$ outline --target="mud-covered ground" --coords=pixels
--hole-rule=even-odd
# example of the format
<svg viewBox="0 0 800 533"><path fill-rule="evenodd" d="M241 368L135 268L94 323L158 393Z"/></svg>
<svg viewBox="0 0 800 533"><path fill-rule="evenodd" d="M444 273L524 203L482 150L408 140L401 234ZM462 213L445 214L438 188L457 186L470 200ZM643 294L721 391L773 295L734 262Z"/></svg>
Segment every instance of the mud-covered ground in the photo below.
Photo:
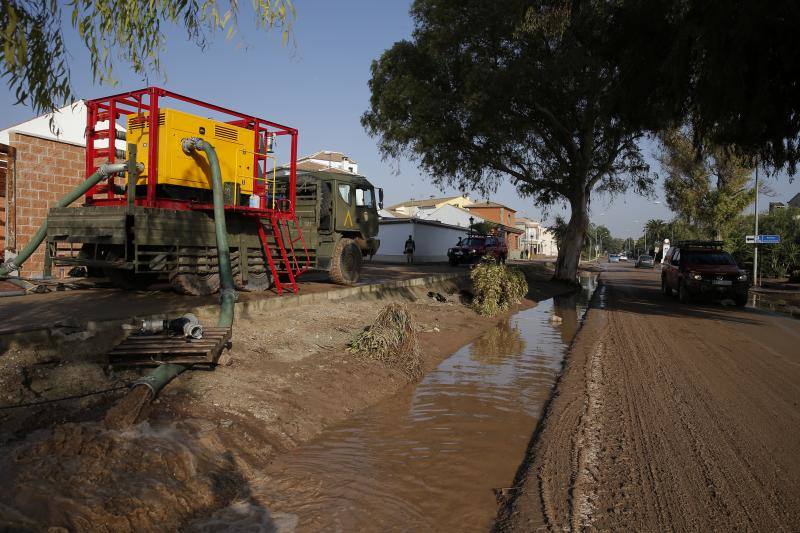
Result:
<svg viewBox="0 0 800 533"><path fill-rule="evenodd" d="M61 351L50 348L13 349L0 357L0 506L0 524L35 530L58 526L72 530L113 531L192 529L195 522L214 529L213 513L264 513L264 524L275 521L247 489L274 456L316 436L323 430L408 385L408 378L398 370L347 353L345 344L369 324L388 299L334 301L236 321L229 361L214 371L195 370L184 374L166 388L152 405L147 420L119 430L109 426L103 421L110 407L121 400L125 384L137 376L132 372L114 372L104 366L95 341L73 333ZM480 317L462 303L458 285L445 283L433 289L448 297L444 303L428 297L426 289L394 293L389 299L406 301L416 322L427 370L501 319ZM548 271L531 272L531 299L542 299L567 289L547 282ZM75 399L20 408L1 409L27 402L41 402L72 395ZM236 516L219 517L226 529L235 528ZM111 392L88 396L84 394L118 387Z"/></svg>
<svg viewBox="0 0 800 533"><path fill-rule="evenodd" d="M595 295L596 302L575 342L544 420L539 426L506 504L500 509L497 531L571 530L614 531L800 531L800 349L800 321L754 309L699 302L684 305L660 293L659 271L636 271L626 265L610 266L601 278L604 284Z"/></svg>

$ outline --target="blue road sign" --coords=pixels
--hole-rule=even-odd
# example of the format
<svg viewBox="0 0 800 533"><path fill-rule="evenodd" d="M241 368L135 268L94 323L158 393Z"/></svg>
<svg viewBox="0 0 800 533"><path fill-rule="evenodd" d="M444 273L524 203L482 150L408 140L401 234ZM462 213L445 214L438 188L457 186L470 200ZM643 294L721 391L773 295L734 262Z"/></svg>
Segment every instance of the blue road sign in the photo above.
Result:
<svg viewBox="0 0 800 533"><path fill-rule="evenodd" d="M756 244L780 244L781 240L779 235L758 235L756 239Z"/></svg>

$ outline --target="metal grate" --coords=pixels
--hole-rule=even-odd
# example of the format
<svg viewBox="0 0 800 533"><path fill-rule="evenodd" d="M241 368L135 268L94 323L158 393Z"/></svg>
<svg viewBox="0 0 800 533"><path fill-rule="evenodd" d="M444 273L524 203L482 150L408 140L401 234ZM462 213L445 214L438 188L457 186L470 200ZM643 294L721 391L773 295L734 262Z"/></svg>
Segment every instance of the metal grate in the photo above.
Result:
<svg viewBox="0 0 800 533"><path fill-rule="evenodd" d="M216 138L232 141L238 141L238 133L236 129L223 126L219 125L215 125L214 133Z"/></svg>

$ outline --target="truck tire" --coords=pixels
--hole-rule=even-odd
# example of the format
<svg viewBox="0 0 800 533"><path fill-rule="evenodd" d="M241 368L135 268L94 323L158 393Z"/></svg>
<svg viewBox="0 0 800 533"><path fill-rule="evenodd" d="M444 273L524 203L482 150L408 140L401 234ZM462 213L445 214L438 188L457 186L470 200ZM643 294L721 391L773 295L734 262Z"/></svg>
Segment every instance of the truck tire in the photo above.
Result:
<svg viewBox="0 0 800 533"><path fill-rule="evenodd" d="M352 239L346 238L341 238L334 247L331 258L329 276L334 283L345 285L354 285L359 279L363 261L361 250Z"/></svg>
<svg viewBox="0 0 800 533"><path fill-rule="evenodd" d="M692 296L686 287L684 282L679 283L678 295L679 301L684 304L692 302Z"/></svg>
<svg viewBox="0 0 800 533"><path fill-rule="evenodd" d="M220 286L220 278L218 273L207 274L203 275L192 273L177 273L170 276L170 283L174 290L181 294L199 296L206 296L214 293L218 291Z"/></svg>
<svg viewBox="0 0 800 533"><path fill-rule="evenodd" d="M665 276L662 276L661 283L661 290L663 295L670 297L672 292L667 283L666 278Z"/></svg>
<svg viewBox="0 0 800 533"><path fill-rule="evenodd" d="M267 266L260 272L248 271L248 279L246 283L242 282L241 274L236 275L236 281L237 289L250 292L262 292L267 291L273 286L273 277Z"/></svg>

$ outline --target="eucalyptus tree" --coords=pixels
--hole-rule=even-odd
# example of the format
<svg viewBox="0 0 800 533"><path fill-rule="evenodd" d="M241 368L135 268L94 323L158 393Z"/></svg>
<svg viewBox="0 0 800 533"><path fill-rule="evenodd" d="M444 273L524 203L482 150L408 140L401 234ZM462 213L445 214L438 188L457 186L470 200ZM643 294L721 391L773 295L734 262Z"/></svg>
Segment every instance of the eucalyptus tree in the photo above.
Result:
<svg viewBox="0 0 800 533"><path fill-rule="evenodd" d="M65 2L58 0L3 0L0 5L0 72L19 103L29 104L37 112L50 111L74 100L70 78L69 53L65 45L64 30L76 31L89 55L89 68L95 82L114 84L114 66L119 64L137 74L144 75L150 72L160 72L159 56L167 43L162 27L172 24L185 30L188 39L203 49L214 34L224 32L231 38L236 31L240 9L237 1L197 0L72 0ZM279 27L286 42L296 13L290 0L254 0L251 15L257 27L269 29Z"/></svg>
<svg viewBox="0 0 800 533"><path fill-rule="evenodd" d="M494 190L504 180L510 180L522 197L529 197L536 205L569 204L571 213L560 244L554 278L574 282L589 218L588 208L595 191L620 192L631 186L640 191L648 189L653 182L636 143L641 134L618 119L615 110L621 89L617 66L597 53L608 31L605 2L565 2L552 0L489 2L478 0L416 0L410 10L415 24L412 39L397 42L372 63L370 106L361 119L368 132L377 137L384 157L395 158L404 155L418 162L436 184L484 192Z"/></svg>

